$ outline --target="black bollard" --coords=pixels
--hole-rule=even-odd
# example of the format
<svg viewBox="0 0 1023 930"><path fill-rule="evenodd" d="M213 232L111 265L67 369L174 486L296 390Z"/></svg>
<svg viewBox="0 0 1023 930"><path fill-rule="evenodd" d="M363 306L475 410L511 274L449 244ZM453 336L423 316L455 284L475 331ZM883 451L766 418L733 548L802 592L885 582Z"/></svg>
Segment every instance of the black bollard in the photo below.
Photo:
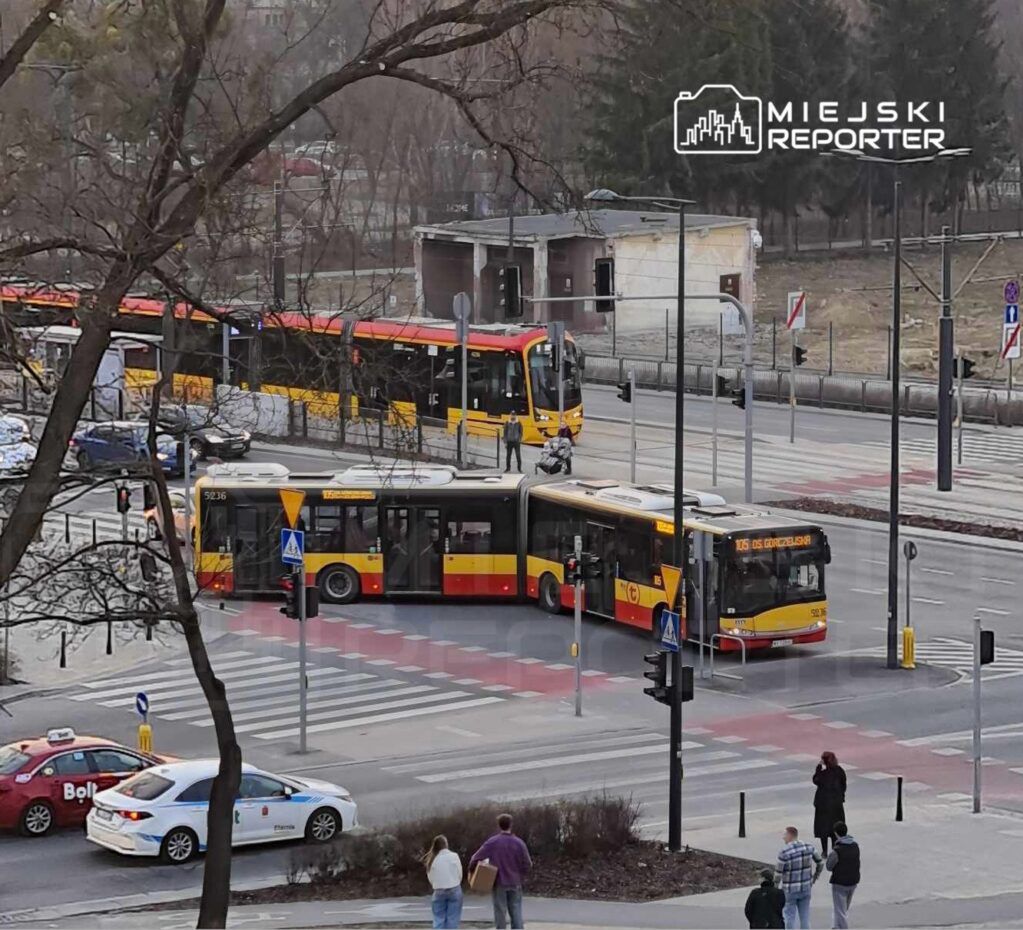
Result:
<svg viewBox="0 0 1023 930"><path fill-rule="evenodd" d="M112 621L108 620L107 625L106 653L108 656L113 654L112 629Z"/></svg>
<svg viewBox="0 0 1023 930"><path fill-rule="evenodd" d="M897 776L897 798L895 820L897 822L902 822L904 818L903 815L903 776Z"/></svg>
<svg viewBox="0 0 1023 930"><path fill-rule="evenodd" d="M741 791L739 795L739 823L738 834L739 838L746 838L746 803L745 792Z"/></svg>
<svg viewBox="0 0 1023 930"><path fill-rule="evenodd" d="M66 632L61 630L61 641L60 650L59 667L63 669L67 667L66 658Z"/></svg>

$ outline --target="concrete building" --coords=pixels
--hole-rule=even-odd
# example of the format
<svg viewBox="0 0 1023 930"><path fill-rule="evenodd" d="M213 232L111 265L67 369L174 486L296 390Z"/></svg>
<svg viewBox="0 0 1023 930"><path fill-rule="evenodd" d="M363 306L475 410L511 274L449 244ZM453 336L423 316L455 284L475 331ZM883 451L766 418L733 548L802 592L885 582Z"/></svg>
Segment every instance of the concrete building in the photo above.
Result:
<svg viewBox="0 0 1023 930"><path fill-rule="evenodd" d="M521 266L523 296L539 298L594 294L596 260L609 258L613 263L615 292L628 296L669 295L670 298L620 302L616 311L618 333L663 328L666 309L674 316L677 268L678 218L676 214L622 210L596 210L551 214L504 218L416 226L413 234L418 312L440 318L451 318L452 297L462 290L473 297L474 322L502 321L501 270L509 261ZM695 214L686 216L687 293L717 293L724 287L750 306L754 299L755 254L759 239L753 219ZM601 331L608 325L606 314L595 312L592 300L561 303L527 303L523 320L539 322L562 319L575 332ZM716 323L721 305L707 301L687 301L687 319L696 325ZM509 225L513 247L509 259Z"/></svg>

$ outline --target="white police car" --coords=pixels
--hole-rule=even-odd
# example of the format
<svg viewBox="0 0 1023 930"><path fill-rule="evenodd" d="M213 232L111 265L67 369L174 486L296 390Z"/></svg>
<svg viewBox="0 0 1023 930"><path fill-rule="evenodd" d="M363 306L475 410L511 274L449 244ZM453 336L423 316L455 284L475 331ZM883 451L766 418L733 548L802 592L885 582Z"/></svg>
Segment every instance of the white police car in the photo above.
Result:
<svg viewBox="0 0 1023 930"><path fill-rule="evenodd" d="M87 820L87 839L120 854L136 856L159 856L165 863L182 864L206 848L207 818L211 788L220 763L213 759L158 765L96 795ZM234 808L233 846L306 837L309 842L324 843L357 825L357 807L344 787L316 780L271 774L243 764L239 795Z"/></svg>

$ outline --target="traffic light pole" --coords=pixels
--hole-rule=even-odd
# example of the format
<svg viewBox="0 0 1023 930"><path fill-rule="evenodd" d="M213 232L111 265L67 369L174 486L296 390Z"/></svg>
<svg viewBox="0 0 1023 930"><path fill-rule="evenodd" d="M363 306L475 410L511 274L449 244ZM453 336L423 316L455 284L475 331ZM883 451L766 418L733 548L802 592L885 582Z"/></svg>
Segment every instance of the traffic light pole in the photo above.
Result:
<svg viewBox="0 0 1023 930"><path fill-rule="evenodd" d="M306 619L307 608L306 601L304 552L303 559L297 570L297 576L295 586L297 600L299 631L299 753L307 753L307 677L306 664L307 660Z"/></svg>
<svg viewBox="0 0 1023 930"><path fill-rule="evenodd" d="M978 614L973 620L973 680L972 684L973 698L973 731L972 735L973 769L973 813L981 813L981 652L981 620Z"/></svg>
<svg viewBox="0 0 1023 930"><path fill-rule="evenodd" d="M963 372L964 364L961 352L956 349L955 358L955 365L957 377L956 404L957 414L956 418L957 438L957 464L962 465L963 459Z"/></svg>
<svg viewBox="0 0 1023 930"><path fill-rule="evenodd" d="M630 436L630 481L636 483L636 468L637 452L636 429L636 406L637 402L635 374L634 370L630 370L628 374L630 390L630 418L631 422L630 427L631 431Z"/></svg>
<svg viewBox="0 0 1023 930"><path fill-rule="evenodd" d="M574 536L575 556L581 571L577 571L574 583L574 610L575 668L575 716L582 717L582 658L581 654L582 620L582 580L581 576L582 556L582 536Z"/></svg>
<svg viewBox="0 0 1023 930"><path fill-rule="evenodd" d="M952 491L952 410L954 326L952 311L950 244L950 229L947 225L942 227L941 254L941 314L939 320L939 359L937 425L937 491Z"/></svg>
<svg viewBox="0 0 1023 930"><path fill-rule="evenodd" d="M795 376L797 365L796 353L797 347L797 329L790 330L791 340L791 357L789 379L790 430L790 443L794 443L795 431L796 401Z"/></svg>
<svg viewBox="0 0 1023 930"><path fill-rule="evenodd" d="M718 470L718 412L717 408L718 392L718 374L723 362L723 314L719 314L718 342L719 350L712 383L712 487L716 487L718 482L717 478Z"/></svg>

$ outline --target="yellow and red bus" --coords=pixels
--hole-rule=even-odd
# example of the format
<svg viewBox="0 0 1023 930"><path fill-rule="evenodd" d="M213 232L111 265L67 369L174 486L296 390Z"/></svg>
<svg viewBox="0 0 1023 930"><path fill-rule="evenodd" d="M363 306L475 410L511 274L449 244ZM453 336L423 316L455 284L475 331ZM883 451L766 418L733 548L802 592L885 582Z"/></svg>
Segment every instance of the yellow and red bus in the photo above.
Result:
<svg viewBox="0 0 1023 930"><path fill-rule="evenodd" d="M357 416L360 409L385 410L396 418L413 414L447 422L453 430L461 416L462 356L453 322L423 318L358 320L335 313L270 312L224 307L236 324L228 335L229 373L233 385L283 395L306 404L311 415L337 418L343 392L348 398L345 415ZM467 428L470 433L493 435L514 411L521 419L524 442L538 445L558 431L559 377L562 381L564 419L575 436L582 430L581 357L571 336L566 335L564 359L555 359L544 326L493 323L471 326L467 354ZM173 305L176 322L174 341L180 355L174 379L174 393L193 402L211 401L215 385L223 379L224 324L183 302ZM73 289L4 283L0 288L0 313L14 326L73 325L81 295ZM155 298L129 296L122 301L118 331L166 336L167 302ZM157 353L129 353L126 359L126 381L129 387L144 387L156 382Z"/></svg>
<svg viewBox="0 0 1023 930"><path fill-rule="evenodd" d="M564 582L563 563L580 535L584 550L600 557L600 576L585 582L586 611L651 633L658 630L667 599L660 564L670 557L673 535L673 494L667 486L640 486L612 480L569 479L540 481L517 475L460 471L448 466L357 466L338 473L298 474L274 464L230 463L212 466L196 484L196 512L199 518L195 564L201 588L237 595L277 592L282 571L278 546L283 517L278 491L294 487L306 493L300 524L306 534L306 577L326 602L347 603L362 597L418 596L459 599L529 599L553 614L572 607L574 590ZM731 507L715 496L686 491L685 532L706 531L715 539L705 640L722 633L721 649L737 649L740 637L748 649L821 641L826 637L827 607L824 579L831 552L821 527L753 508ZM686 623L686 639L698 639L700 630ZM686 603L693 592L686 580Z"/></svg>

